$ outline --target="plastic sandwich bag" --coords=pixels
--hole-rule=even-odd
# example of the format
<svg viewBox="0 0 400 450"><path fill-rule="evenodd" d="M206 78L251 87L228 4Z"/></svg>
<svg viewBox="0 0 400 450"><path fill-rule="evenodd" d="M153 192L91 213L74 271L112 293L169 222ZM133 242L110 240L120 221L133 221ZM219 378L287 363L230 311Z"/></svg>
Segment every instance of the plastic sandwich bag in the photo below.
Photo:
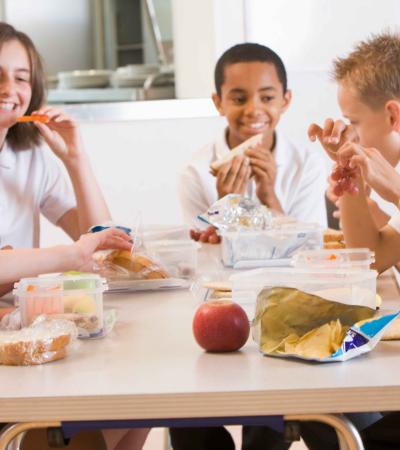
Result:
<svg viewBox="0 0 400 450"><path fill-rule="evenodd" d="M38 365L65 358L72 348L76 348L76 340L78 333L76 326L71 322L67 320L57 319L49 319L44 316L40 316L28 327L24 327L18 330L4 330L0 331L0 365Z"/></svg>
<svg viewBox="0 0 400 450"><path fill-rule="evenodd" d="M237 230L242 228L246 228L255 230L266 229L270 228L273 216L271 211L265 206L256 201L238 194L228 194L213 204L205 213L198 216L200 220L221 230Z"/></svg>
<svg viewBox="0 0 400 450"><path fill-rule="evenodd" d="M262 290L258 296L257 301L256 314L252 324L252 330L253 338L258 344L262 353L269 356L290 357L313 361L326 362L345 361L372 350L380 340L385 330L400 313L395 313L377 317L374 310L364 306L348 305L328 300L293 288L277 287Z"/></svg>

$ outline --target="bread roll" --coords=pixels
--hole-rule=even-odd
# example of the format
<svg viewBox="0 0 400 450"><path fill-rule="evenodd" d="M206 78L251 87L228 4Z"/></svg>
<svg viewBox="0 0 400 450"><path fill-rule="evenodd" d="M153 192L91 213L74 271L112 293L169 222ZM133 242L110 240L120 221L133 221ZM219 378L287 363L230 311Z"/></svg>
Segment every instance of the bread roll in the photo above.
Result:
<svg viewBox="0 0 400 450"><path fill-rule="evenodd" d="M160 279L169 278L168 273L162 269L159 265L146 256L138 254L132 254L131 252L124 250L116 250L107 255L105 262L109 262L116 265L124 268L133 274L135 278L144 279Z"/></svg>
<svg viewBox="0 0 400 450"><path fill-rule="evenodd" d="M61 359L65 358L66 354L66 348L64 347L55 351L38 353L36 352L33 353L20 350L16 348L12 353L3 353L0 349L0 364L4 365L21 366L34 365L38 365Z"/></svg>
<svg viewBox="0 0 400 450"><path fill-rule="evenodd" d="M63 358L66 354L66 347L77 334L76 328L74 324L65 320L40 320L29 327L21 329L17 331L4 331L0 332L0 364L9 365L32 365L41 364Z"/></svg>

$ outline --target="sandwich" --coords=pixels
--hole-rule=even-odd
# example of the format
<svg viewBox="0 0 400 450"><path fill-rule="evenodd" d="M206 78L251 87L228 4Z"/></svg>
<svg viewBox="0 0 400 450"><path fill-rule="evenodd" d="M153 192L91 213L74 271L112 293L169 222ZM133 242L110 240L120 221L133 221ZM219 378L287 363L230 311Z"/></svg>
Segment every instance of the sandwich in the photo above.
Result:
<svg viewBox="0 0 400 450"><path fill-rule="evenodd" d="M41 320L28 327L15 331L0 331L0 364L7 365L37 365L61 359L65 357L67 353L67 347L76 336L77 332L75 325L71 322L66 320Z"/></svg>
<svg viewBox="0 0 400 450"><path fill-rule="evenodd" d="M234 158L235 156L244 154L246 150L259 144L262 142L262 134L258 134L248 139L230 151L229 154L222 158L211 163L210 166L212 173L216 173L220 168L224 164Z"/></svg>

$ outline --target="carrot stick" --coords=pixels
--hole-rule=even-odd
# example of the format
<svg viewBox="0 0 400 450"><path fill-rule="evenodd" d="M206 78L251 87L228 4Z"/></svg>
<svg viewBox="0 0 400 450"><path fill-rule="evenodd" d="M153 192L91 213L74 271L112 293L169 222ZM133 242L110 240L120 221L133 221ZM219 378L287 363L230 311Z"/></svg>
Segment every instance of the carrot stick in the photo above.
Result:
<svg viewBox="0 0 400 450"><path fill-rule="evenodd" d="M17 122L30 122L37 121L43 123L48 123L50 120L48 116L44 115L24 115L26 116L22 116L17 119Z"/></svg>

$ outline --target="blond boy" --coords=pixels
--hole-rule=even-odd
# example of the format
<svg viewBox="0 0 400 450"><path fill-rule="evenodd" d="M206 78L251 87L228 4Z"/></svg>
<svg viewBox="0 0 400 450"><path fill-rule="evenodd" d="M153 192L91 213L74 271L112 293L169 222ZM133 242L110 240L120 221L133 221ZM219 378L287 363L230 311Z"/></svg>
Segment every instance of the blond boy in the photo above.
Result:
<svg viewBox="0 0 400 450"><path fill-rule="evenodd" d="M400 222L399 213L395 213L386 225L380 226L369 206L368 190L373 189L384 199L398 206L400 195L400 178L393 168L400 159L400 35L393 33L383 33L360 43L348 57L336 59L334 63L334 77L338 84L338 101L344 117L348 119L353 130L340 121L334 122L328 119L325 123L323 129L314 124L310 126L309 133L312 138L318 138L331 158L337 161L338 166L332 174L336 194L340 196L339 205L342 225L347 245L351 247L368 247L376 252L376 268L381 272L400 260Z"/></svg>

